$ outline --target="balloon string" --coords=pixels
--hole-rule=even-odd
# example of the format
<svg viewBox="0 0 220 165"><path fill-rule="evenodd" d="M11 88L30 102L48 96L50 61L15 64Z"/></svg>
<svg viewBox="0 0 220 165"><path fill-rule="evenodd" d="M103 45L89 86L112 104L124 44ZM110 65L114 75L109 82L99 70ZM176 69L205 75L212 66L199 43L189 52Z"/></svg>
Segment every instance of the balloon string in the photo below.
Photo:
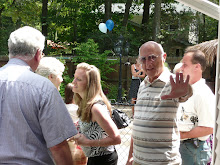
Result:
<svg viewBox="0 0 220 165"><path fill-rule="evenodd" d="M113 44L113 41L109 35L107 34L108 37L111 41Z"/></svg>

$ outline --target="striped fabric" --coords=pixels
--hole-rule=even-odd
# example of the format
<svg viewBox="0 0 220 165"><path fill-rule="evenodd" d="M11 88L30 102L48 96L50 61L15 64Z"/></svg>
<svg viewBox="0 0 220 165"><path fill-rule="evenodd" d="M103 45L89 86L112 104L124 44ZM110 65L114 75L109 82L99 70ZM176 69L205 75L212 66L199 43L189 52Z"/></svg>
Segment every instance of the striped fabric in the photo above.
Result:
<svg viewBox="0 0 220 165"><path fill-rule="evenodd" d="M181 160L179 152L180 139L177 127L177 111L179 104L177 99L163 100L160 99L162 95L170 93L171 87L169 82L169 78L171 74L168 69L164 69L166 70L161 74L159 78L152 83L147 82L147 76L141 84L139 90L137 102L135 106L135 110L133 126L133 142L134 140L133 152L134 160L136 164L147 165L156 164L154 165L180 164Z"/></svg>

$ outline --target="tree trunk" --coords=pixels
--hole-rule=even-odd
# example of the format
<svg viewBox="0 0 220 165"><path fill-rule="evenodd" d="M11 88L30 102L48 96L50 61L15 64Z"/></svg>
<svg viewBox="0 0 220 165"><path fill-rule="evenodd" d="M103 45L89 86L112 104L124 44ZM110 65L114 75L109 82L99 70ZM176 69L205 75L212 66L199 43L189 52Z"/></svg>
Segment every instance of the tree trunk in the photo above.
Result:
<svg viewBox="0 0 220 165"><path fill-rule="evenodd" d="M2 28L2 24L1 21L2 13L5 8L6 7L2 7L0 10L0 29Z"/></svg>
<svg viewBox="0 0 220 165"><path fill-rule="evenodd" d="M206 33L206 15L204 14L202 14L203 18L203 41L206 41L207 36Z"/></svg>
<svg viewBox="0 0 220 165"><path fill-rule="evenodd" d="M47 40L48 26L47 20L48 8L48 0L42 0L42 34L46 37L45 44L45 48L44 52L45 54L49 53L47 51Z"/></svg>
<svg viewBox="0 0 220 165"><path fill-rule="evenodd" d="M160 34L160 26L161 10L161 0L155 0L155 4L154 15L154 22L153 27L154 25L153 30L153 40L157 42L159 42L159 38L158 38Z"/></svg>
<svg viewBox="0 0 220 165"><path fill-rule="evenodd" d="M105 0L105 22L109 19L111 19L111 12L112 0Z"/></svg>
<svg viewBox="0 0 220 165"><path fill-rule="evenodd" d="M142 23L143 24L147 24L149 20L149 16L150 6L150 0L144 0L143 14Z"/></svg>
<svg viewBox="0 0 220 165"><path fill-rule="evenodd" d="M133 0L127 0L127 2L125 6L125 11L123 20L122 25L122 26L126 27L127 25L129 14L130 8L132 4Z"/></svg>
<svg viewBox="0 0 220 165"><path fill-rule="evenodd" d="M77 21L76 20L77 16L77 12L78 10L74 8L73 10L74 16L72 20L73 28L73 38L72 43L77 42Z"/></svg>

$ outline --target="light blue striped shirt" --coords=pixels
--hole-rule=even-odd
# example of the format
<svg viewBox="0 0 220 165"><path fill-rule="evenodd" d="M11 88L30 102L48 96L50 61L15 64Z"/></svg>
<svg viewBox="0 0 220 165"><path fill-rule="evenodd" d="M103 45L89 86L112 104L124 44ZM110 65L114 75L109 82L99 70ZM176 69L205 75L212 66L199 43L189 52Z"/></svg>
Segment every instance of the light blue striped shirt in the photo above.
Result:
<svg viewBox="0 0 220 165"><path fill-rule="evenodd" d="M47 79L32 72L31 68L22 60L14 58L9 60L9 62L4 67L0 68L0 164L32 165L53 165L54 163L51 157L51 154L48 148L52 147L60 143L69 137L74 136L77 132L70 116L58 91L52 83Z"/></svg>

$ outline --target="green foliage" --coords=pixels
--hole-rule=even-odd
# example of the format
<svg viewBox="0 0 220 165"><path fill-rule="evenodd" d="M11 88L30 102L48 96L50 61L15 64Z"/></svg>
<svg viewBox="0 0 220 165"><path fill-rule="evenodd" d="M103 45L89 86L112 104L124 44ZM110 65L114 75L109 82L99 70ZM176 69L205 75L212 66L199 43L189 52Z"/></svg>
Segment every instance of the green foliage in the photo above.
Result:
<svg viewBox="0 0 220 165"><path fill-rule="evenodd" d="M100 70L102 79L105 80L107 80L106 74L110 73L114 71L115 71L111 66L115 64L118 61L112 61L107 59L108 54L111 54L112 52L108 50L106 50L102 53L99 53L99 48L98 43L95 43L93 39L88 39L88 41L84 43L77 43L75 49L74 47L75 53L75 55L72 60L76 65L79 63L84 62L94 65Z"/></svg>
<svg viewBox="0 0 220 165"><path fill-rule="evenodd" d="M60 88L60 91L59 91L63 99L64 97L65 99L65 88L67 84L72 82L73 81L73 77L72 79L68 74L68 69L69 69L66 64L66 61L62 59L59 60L65 65L65 69L63 73L63 77L62 75L63 79L63 83L62 81Z"/></svg>
<svg viewBox="0 0 220 165"><path fill-rule="evenodd" d="M152 40L153 22L154 13L152 12L149 19L149 21L146 25L137 24L129 20L127 27L122 27L122 21L124 16L123 13L113 12L111 18L115 24L114 29L106 34L101 33L98 28L99 23L104 22L104 9L99 6L104 5L105 1L101 0L54 0L52 1L48 1L48 16L47 20L48 30L48 34L47 38L57 43L65 43L67 49L61 50L48 49L50 54L72 54L72 48L76 47L75 42L79 43L86 42L89 38L94 40L99 46L98 50L101 54L107 50L113 50L114 44L121 33L130 44L130 48L129 55L134 56L138 55L138 49L141 44L149 40ZM178 3L173 0L163 1L161 16L161 33L159 37L163 45L171 45L170 43L174 41L182 42L189 44L187 39L190 25L194 21L197 25L199 32L199 42L200 42L217 38L217 33L218 21L215 20L207 16L205 18L205 24L202 20L195 22L197 16L190 12L185 11L177 12L175 8L170 5L172 3ZM7 40L10 33L15 29L21 26L28 25L32 26L40 30L41 28L42 0L21 0L17 1L12 5L13 0L1 0L0 9L4 8L4 9L0 16L0 42L1 46L0 50L0 54L7 54ZM138 14L133 11L134 7L131 7L129 17L132 18ZM119 1L113 0L112 3L126 3L126 0L121 0ZM142 4L143 0L141 1L132 1L135 3ZM218 0L212 0L212 2L218 4ZM151 0L152 4L155 0ZM173 29L169 27L175 27Z"/></svg>
<svg viewBox="0 0 220 165"><path fill-rule="evenodd" d="M49 28L50 33L49 36L52 40L63 41L61 42L67 41L70 43L78 42L82 42L85 41L86 37L89 32L94 32L98 30L97 26L103 14L99 13L103 11L93 12L98 9L99 9L99 7L103 2L100 0L86 0L88 1L82 0L55 0L50 3L48 15L48 20L51 22ZM71 44L71 46L75 46L73 45Z"/></svg>
<svg viewBox="0 0 220 165"><path fill-rule="evenodd" d="M65 88L67 84L72 82L73 80L73 78L70 78L66 71L68 71L66 69L68 69L66 66L65 69L65 71L63 77L63 82L62 82L60 87L60 91L59 91L63 99L64 97L65 99Z"/></svg>
<svg viewBox="0 0 220 165"><path fill-rule="evenodd" d="M118 94L118 85L117 85L110 83L107 84L106 82L102 82L102 87L103 91L107 97L109 99L113 99L117 100ZM126 93L125 95L126 92L124 88L122 88L122 97L126 97Z"/></svg>
<svg viewBox="0 0 220 165"><path fill-rule="evenodd" d="M186 11L184 10L180 12L177 12L176 8L173 6L166 4L164 6L164 10L162 10L162 14L161 12L162 18L160 19L164 20L161 22L161 34L162 36L160 38L163 44L164 43L170 43L171 41L175 41L182 40L182 41L187 43L188 41L188 36L190 25L195 18L193 13L190 11Z"/></svg>
<svg viewBox="0 0 220 165"><path fill-rule="evenodd" d="M102 83L103 92L104 92L108 99L117 99L118 91L118 86L110 83L108 84L106 83Z"/></svg>

